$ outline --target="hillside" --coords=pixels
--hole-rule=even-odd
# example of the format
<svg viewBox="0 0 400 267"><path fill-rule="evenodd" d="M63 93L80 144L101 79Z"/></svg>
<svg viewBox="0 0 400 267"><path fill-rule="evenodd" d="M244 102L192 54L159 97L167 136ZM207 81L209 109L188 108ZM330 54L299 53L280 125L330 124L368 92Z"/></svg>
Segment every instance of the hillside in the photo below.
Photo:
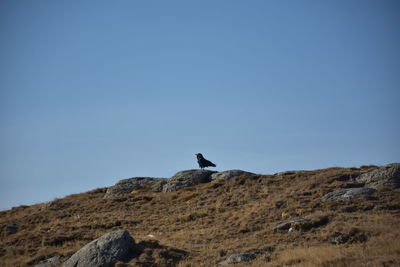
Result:
<svg viewBox="0 0 400 267"><path fill-rule="evenodd" d="M256 258L234 266L400 266L400 192L397 187L380 187L375 191L345 200L320 200L322 196L341 188L354 188L364 186L358 179L359 175L376 170L378 166L364 166L360 168L332 168L310 171L291 171L272 175L244 174L228 179L220 179L183 188L173 192L159 192L148 184L144 184L131 192L112 197L104 198L107 188L101 188L85 193L72 195L46 203L29 206L20 206L0 213L1 243L0 266L21 266L34 265L53 256L61 256L63 261L89 242L107 233L126 228L137 244L136 254L124 263L119 261L116 266L215 266L235 253L251 252ZM285 227L274 229L278 225L294 218L310 219L306 223L292 223L290 231Z"/></svg>

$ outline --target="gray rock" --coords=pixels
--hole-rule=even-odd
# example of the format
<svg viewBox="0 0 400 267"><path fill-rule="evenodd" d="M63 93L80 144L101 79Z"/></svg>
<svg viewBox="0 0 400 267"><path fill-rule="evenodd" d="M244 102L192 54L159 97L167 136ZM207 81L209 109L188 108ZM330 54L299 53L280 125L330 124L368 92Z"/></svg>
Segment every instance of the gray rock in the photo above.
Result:
<svg viewBox="0 0 400 267"><path fill-rule="evenodd" d="M380 168L360 175L356 180L357 182L364 183L366 187L377 189L387 187L394 189L400 187L400 163L395 163L393 164L386 165Z"/></svg>
<svg viewBox="0 0 400 267"><path fill-rule="evenodd" d="M40 207L40 211L45 211L51 209L55 204L55 202L54 201L51 201L44 203L43 206Z"/></svg>
<svg viewBox="0 0 400 267"><path fill-rule="evenodd" d="M233 177L242 175L247 174L252 174L254 173L244 171L242 170L228 170L226 171L214 173L211 176L211 180L223 179L227 180L233 178Z"/></svg>
<svg viewBox="0 0 400 267"><path fill-rule="evenodd" d="M152 185L152 190L156 192L161 192L163 190L163 186L167 183L167 179L163 179L163 180L157 182Z"/></svg>
<svg viewBox="0 0 400 267"><path fill-rule="evenodd" d="M360 188L346 188L334 190L335 191L326 194L319 199L319 200L323 202L328 201L338 201L347 200L362 196L363 195L369 195L373 194L376 190L370 188L362 187Z"/></svg>
<svg viewBox="0 0 400 267"><path fill-rule="evenodd" d="M37 264L33 266L35 267L56 267L60 265L63 259L63 257L59 256L56 256L52 257L43 261L41 261Z"/></svg>
<svg viewBox="0 0 400 267"><path fill-rule="evenodd" d="M144 184L152 184L156 183L160 181L165 178L142 177L134 177L132 178L124 179L116 183L115 185L108 188L104 196L104 198L108 198L118 196L132 192L134 190L142 188Z"/></svg>
<svg viewBox="0 0 400 267"><path fill-rule="evenodd" d="M360 230L356 228L352 228L348 233L343 233L337 232L336 235L337 235L335 239L331 242L337 245L338 245L346 243L351 243L349 244L356 243L360 243L365 242L368 240L368 236L363 232Z"/></svg>
<svg viewBox="0 0 400 267"><path fill-rule="evenodd" d="M247 262L252 260L256 258L256 255L253 253L238 253L230 256L224 261L220 262L219 265L226 265L233 264L241 262Z"/></svg>
<svg viewBox="0 0 400 267"><path fill-rule="evenodd" d="M286 230L290 229L292 223L308 223L312 221L309 219L300 218L296 218L291 220L290 220L280 224L273 228L274 231L279 230Z"/></svg>
<svg viewBox="0 0 400 267"><path fill-rule="evenodd" d="M211 175L216 172L214 171L198 169L194 169L192 170L187 170L176 173L174 176L167 180L167 182L163 187L163 192L171 192L176 191L182 188L196 185L202 183L206 183L211 181Z"/></svg>
<svg viewBox="0 0 400 267"><path fill-rule="evenodd" d="M4 229L6 234L13 234L17 233L17 232L19 228L19 222L12 222L8 223L5 227L5 229Z"/></svg>
<svg viewBox="0 0 400 267"><path fill-rule="evenodd" d="M342 235L337 236L334 240L333 243L338 245L346 243L349 239L350 238L346 235L340 234Z"/></svg>
<svg viewBox="0 0 400 267"><path fill-rule="evenodd" d="M63 267L86 267L91 266L102 267L106 267L114 265L118 261L127 261L134 251L134 241L127 230L119 230L104 235L97 239L89 243L83 247L74 254L64 263Z"/></svg>

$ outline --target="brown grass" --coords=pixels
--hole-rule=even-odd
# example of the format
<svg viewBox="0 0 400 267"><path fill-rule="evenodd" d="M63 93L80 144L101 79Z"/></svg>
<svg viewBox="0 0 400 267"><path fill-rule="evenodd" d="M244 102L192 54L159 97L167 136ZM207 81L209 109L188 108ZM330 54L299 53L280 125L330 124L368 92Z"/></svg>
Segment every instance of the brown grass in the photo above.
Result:
<svg viewBox="0 0 400 267"><path fill-rule="evenodd" d="M86 193L72 195L44 204L17 207L0 213L1 240L0 245L0 266L28 266L55 255L68 257L88 242L106 233L119 229L127 229L142 248L142 254L135 258L129 263L118 263L118 266L145 266L149 264L156 266L214 266L235 252L257 252L258 258L248 263L241 263L234 266L400 266L400 231L398 226L400 222L400 191L380 191L369 197L363 197L345 202L320 203L317 199L324 194L337 188L352 186L360 172L376 167L366 166L361 169L351 168L334 168L280 175L250 175L234 178L228 181L217 181L183 189L177 192L165 193L152 192L150 188L141 189L126 195L110 199L102 199L106 189L97 189ZM300 226L298 231L291 233L284 231L273 232L272 228L281 222L299 216L311 219L310 225ZM16 234L6 233L5 226L11 222L19 222L20 228ZM350 235L355 233L347 243L337 245L332 242L340 234Z"/></svg>

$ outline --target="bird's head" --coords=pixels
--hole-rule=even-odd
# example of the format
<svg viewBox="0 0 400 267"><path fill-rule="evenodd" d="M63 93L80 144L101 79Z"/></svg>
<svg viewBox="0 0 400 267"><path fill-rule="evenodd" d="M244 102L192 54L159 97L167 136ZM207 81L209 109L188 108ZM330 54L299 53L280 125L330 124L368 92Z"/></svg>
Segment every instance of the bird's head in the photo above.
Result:
<svg viewBox="0 0 400 267"><path fill-rule="evenodd" d="M198 154L194 154L199 158L200 156L202 159L203 155L200 153L196 153Z"/></svg>

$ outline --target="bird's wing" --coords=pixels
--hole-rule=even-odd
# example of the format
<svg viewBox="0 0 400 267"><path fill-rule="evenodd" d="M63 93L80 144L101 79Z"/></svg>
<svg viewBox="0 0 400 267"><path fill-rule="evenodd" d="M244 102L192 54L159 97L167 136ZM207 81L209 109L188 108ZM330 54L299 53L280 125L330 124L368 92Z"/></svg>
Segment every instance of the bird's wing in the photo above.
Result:
<svg viewBox="0 0 400 267"><path fill-rule="evenodd" d="M217 166L215 164L208 160L204 159L206 165L207 164L209 166Z"/></svg>

